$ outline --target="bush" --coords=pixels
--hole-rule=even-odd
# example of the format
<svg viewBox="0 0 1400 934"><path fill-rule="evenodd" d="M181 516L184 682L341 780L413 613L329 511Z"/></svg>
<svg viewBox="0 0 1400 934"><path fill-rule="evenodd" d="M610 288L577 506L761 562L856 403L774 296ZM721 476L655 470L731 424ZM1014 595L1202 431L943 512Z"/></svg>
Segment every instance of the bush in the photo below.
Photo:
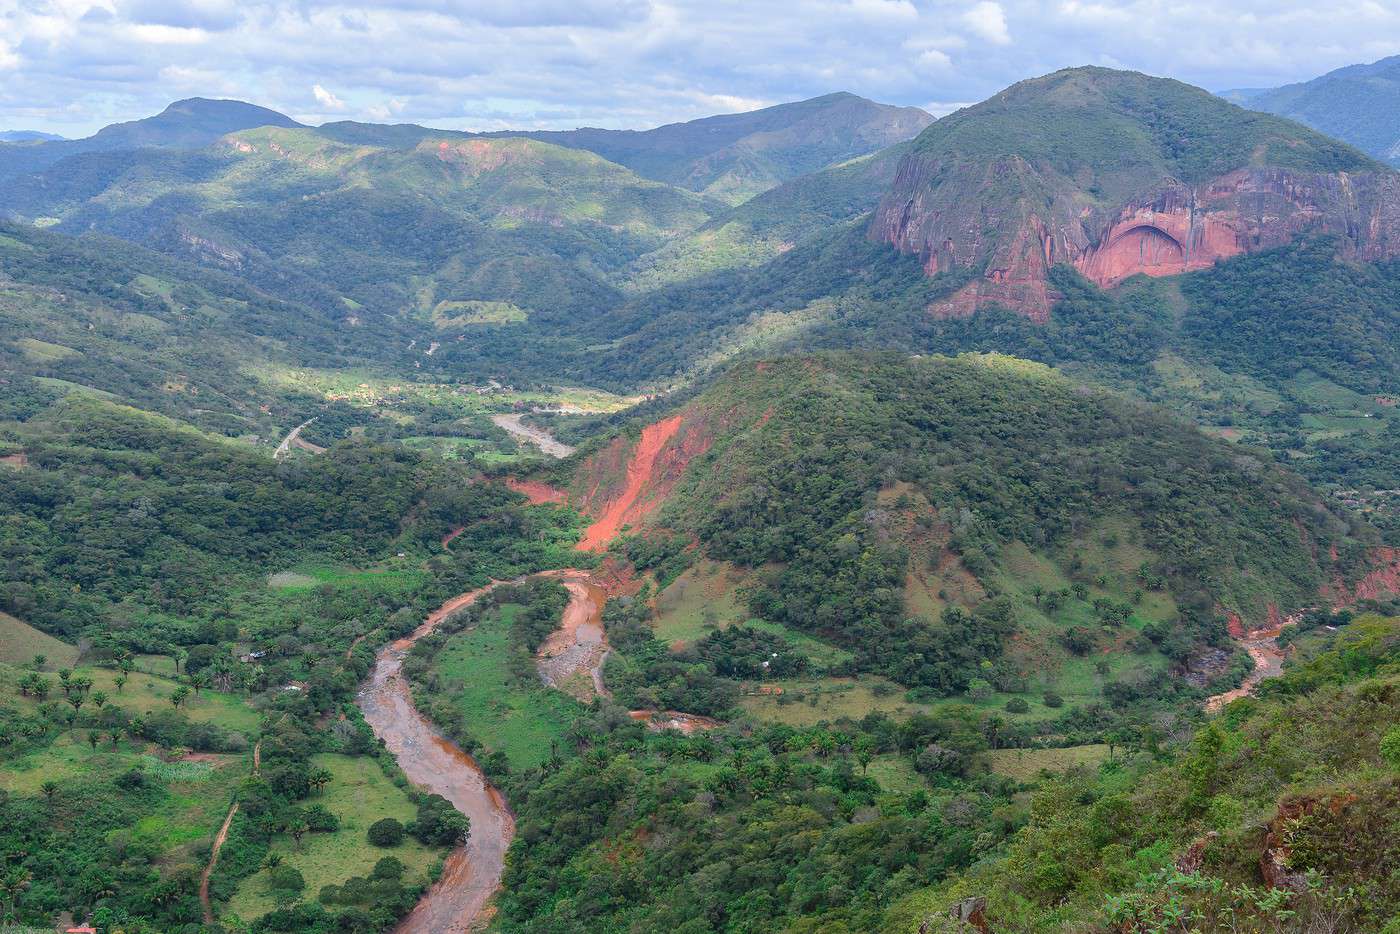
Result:
<svg viewBox="0 0 1400 934"><path fill-rule="evenodd" d="M1043 702L1046 707L1053 708L1059 708L1063 706L1064 702L1062 697L1056 693L1052 692L1048 692L1044 695Z"/></svg>
<svg viewBox="0 0 1400 934"><path fill-rule="evenodd" d="M368 840L371 844L381 847L390 847L398 845L402 840L405 832L403 824L398 820L391 818L385 818L377 821L369 827L367 834Z"/></svg>
<svg viewBox="0 0 1400 934"><path fill-rule="evenodd" d="M306 884L303 876L295 867L280 865L268 871L268 886L269 890L298 894L304 889Z"/></svg>
<svg viewBox="0 0 1400 934"><path fill-rule="evenodd" d="M1012 698L1006 703L1005 708L1010 713L1022 714L1029 712L1029 705L1026 700L1019 698Z"/></svg>
<svg viewBox="0 0 1400 934"><path fill-rule="evenodd" d="M1394 727L1387 732L1380 744L1380 751L1383 759L1394 769L1400 770L1400 727Z"/></svg>

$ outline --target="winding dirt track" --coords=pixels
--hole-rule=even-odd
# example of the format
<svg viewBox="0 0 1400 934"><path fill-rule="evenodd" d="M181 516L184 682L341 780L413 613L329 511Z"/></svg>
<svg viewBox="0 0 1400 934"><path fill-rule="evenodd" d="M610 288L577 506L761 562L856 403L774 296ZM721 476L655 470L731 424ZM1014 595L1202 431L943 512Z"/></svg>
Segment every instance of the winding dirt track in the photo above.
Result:
<svg viewBox="0 0 1400 934"><path fill-rule="evenodd" d="M204 924L212 925L215 921L209 894L210 878L217 865L221 849L225 842L233 820L239 809L239 803L236 799L231 805L224 821L213 842L210 859L201 875L199 890L199 897L201 902ZM260 770L260 755L261 739L253 747L253 776L258 775Z"/></svg>
<svg viewBox="0 0 1400 934"><path fill-rule="evenodd" d="M368 723L397 760L410 781L421 788L443 796L471 820L468 842L448 855L442 875L395 930L401 934L463 934L485 915L491 897L500 885L506 852L514 835L514 819L502 794L487 780L476 760L447 739L414 707L407 682L399 674L410 647L448 617L471 604L498 585L494 584L448 600L407 637L392 642L379 651L367 685L357 699Z"/></svg>
<svg viewBox="0 0 1400 934"><path fill-rule="evenodd" d="M316 420L314 417L293 428L283 439L274 452L274 459L280 459L288 455L293 444L299 441L301 432Z"/></svg>

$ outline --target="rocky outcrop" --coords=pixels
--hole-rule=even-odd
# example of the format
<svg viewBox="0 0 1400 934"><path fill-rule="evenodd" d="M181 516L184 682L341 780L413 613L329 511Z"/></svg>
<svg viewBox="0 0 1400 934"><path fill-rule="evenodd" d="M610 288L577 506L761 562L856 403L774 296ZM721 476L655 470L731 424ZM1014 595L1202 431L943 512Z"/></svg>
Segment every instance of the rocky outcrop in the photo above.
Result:
<svg viewBox="0 0 1400 934"><path fill-rule="evenodd" d="M1204 268L1239 254L1281 246L1301 235L1334 235L1344 256L1371 261L1400 254L1400 175L1388 172L1322 173L1267 167L1244 168L1193 186L1166 177L1154 188L1119 204L1104 205L1074 179L1012 155L986 163L948 162L915 152L906 157L891 188L872 218L869 236L920 257L929 276L964 267L981 273L972 282L929 308L938 317L960 317L994 302L1044 322L1056 298L1046 279L1051 265L1069 263L1098 285L1109 287L1135 274L1167 276Z"/></svg>
<svg viewBox="0 0 1400 934"><path fill-rule="evenodd" d="M1261 165L1242 168L1193 185L1171 177L1143 178L1126 194L1110 200L1102 193L1097 167L1086 164L1081 171L1053 167L1012 154L974 160L959 152L934 153L915 149L901 161L894 183L876 211L869 230L871 238L919 256L929 276L964 267L979 273L973 281L929 309L938 316L964 316L991 302L1010 306L1037 320L1045 320L1056 297L1046 281L1050 266L1068 262L1100 286L1111 286L1134 274L1171 275L1203 268L1241 253L1281 246L1303 234L1336 235L1344 255L1367 261L1400 254L1400 175L1386 171L1320 172ZM1105 186L1117 190L1123 174L1105 170L1116 183Z"/></svg>

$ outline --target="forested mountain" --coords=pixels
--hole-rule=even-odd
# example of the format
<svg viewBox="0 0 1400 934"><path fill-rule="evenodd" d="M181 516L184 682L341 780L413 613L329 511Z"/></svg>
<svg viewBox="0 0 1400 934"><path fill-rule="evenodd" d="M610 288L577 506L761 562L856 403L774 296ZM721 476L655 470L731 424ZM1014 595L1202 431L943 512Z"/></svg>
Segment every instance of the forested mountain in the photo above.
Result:
<svg viewBox="0 0 1400 934"><path fill-rule="evenodd" d="M1055 298L1046 278L1052 266L1066 263L1105 287L1135 274L1172 275L1213 265L1217 260L1286 244L1301 233L1337 235L1348 254L1363 259L1386 258L1400 250L1400 177L1348 147L1287 121L1244 110L1181 82L1104 69L1081 67L1026 81L936 123L919 136L871 222L870 237L917 256L931 276L959 268L977 277L931 310L944 317L963 317L992 302L1044 320Z"/></svg>
<svg viewBox="0 0 1400 934"><path fill-rule="evenodd" d="M586 128L569 131L503 131L487 134L459 134L465 136L525 137L572 148L588 150L650 178L709 195L733 205L795 177L878 150L913 137L934 119L919 108L887 106L844 92L798 102L786 103L745 113L721 115L641 131ZM335 139L379 145L408 146L441 132L411 125L382 126L350 123L328 123L320 132Z"/></svg>
<svg viewBox="0 0 1400 934"><path fill-rule="evenodd" d="M1153 579L1172 605L1158 617L1144 607L1136 622L1175 663L1183 664L1204 645L1224 640L1226 614L1255 624L1311 604L1327 585L1359 576L1376 534L1326 506L1302 481L1258 454L1244 453L1146 407L1080 388L1048 368L1003 357L918 358L839 354L742 364L680 410L647 426L637 441L620 438L583 459L571 481L571 500L591 515L694 535L708 557L751 569L748 604L755 615L834 642L855 653L856 666L948 694L962 691L977 669L958 659L964 634L910 616L959 603L947 594L962 591L967 606L988 609L997 593L1031 604L1012 659L1006 630L973 653L1011 671L1055 656L1056 627L1010 569L1013 554L1070 582L1082 573L1085 552L1101 538L1131 539L1141 556L1128 575L1097 577L1108 603Z"/></svg>
<svg viewBox="0 0 1400 934"><path fill-rule="evenodd" d="M648 180L590 153L523 139L425 139L407 150L334 142L312 130L267 127L233 134L199 152L120 151L77 156L43 173L11 180L0 203L18 216L57 218L60 232L103 231L234 273L277 292L309 300L330 293L349 310L364 307L367 314L416 317L442 324L446 337L461 336L481 302L498 303L506 322L534 319L549 324L594 313L617 300L609 277L637 257L705 221L717 205L692 193Z"/></svg>
<svg viewBox="0 0 1400 934"><path fill-rule="evenodd" d="M505 871L492 925L507 933L675 930L681 934L1009 931L1386 931L1395 913L1396 623L1400 577L1400 175L1340 142L1172 81L1090 67L1030 80L942 120L844 94L637 132L471 134L346 122L314 128L239 102L194 100L81 141L0 144L0 511L0 921L90 920L102 933L386 931L438 880L490 887L462 869L460 845L485 829ZM360 705L377 651L402 667L380 685L475 757L453 759L505 817L494 830L410 782ZM513 439L543 425L579 448L557 460ZM586 628L597 652L564 689L544 671L579 651Z"/></svg>
<svg viewBox="0 0 1400 934"><path fill-rule="evenodd" d="M276 111L239 101L192 98L173 103L160 114L145 119L110 125L85 139L32 142L21 145L0 145L0 181L19 175L40 171L68 157L84 153L117 151L141 148L188 149L202 148L227 133L259 126L297 127L301 125Z"/></svg>
<svg viewBox="0 0 1400 934"><path fill-rule="evenodd" d="M1273 88L1223 92L1222 96L1251 109L1275 114L1292 119L1352 145L1378 159L1400 167L1400 56L1390 56L1369 64L1360 64L1343 67L1308 81Z"/></svg>

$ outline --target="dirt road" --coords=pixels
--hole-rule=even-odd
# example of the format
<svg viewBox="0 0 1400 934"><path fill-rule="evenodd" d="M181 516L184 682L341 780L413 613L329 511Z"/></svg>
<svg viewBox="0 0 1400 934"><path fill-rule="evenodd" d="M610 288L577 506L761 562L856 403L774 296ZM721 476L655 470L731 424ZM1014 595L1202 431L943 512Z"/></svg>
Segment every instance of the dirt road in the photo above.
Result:
<svg viewBox="0 0 1400 934"><path fill-rule="evenodd" d="M210 859L201 875L199 890L199 897L201 902L204 924L211 925L215 922L209 893L210 879L217 866L220 852L227 838L232 822L239 809L239 803L236 799L231 805L224 821L213 842ZM261 739L254 745L252 775L257 776L260 770L260 755Z"/></svg>
<svg viewBox="0 0 1400 934"><path fill-rule="evenodd" d="M288 433L280 443L274 453L274 459L281 459L289 454L292 446L299 441L299 436L302 431L316 420L314 417L304 422L293 429Z"/></svg>

